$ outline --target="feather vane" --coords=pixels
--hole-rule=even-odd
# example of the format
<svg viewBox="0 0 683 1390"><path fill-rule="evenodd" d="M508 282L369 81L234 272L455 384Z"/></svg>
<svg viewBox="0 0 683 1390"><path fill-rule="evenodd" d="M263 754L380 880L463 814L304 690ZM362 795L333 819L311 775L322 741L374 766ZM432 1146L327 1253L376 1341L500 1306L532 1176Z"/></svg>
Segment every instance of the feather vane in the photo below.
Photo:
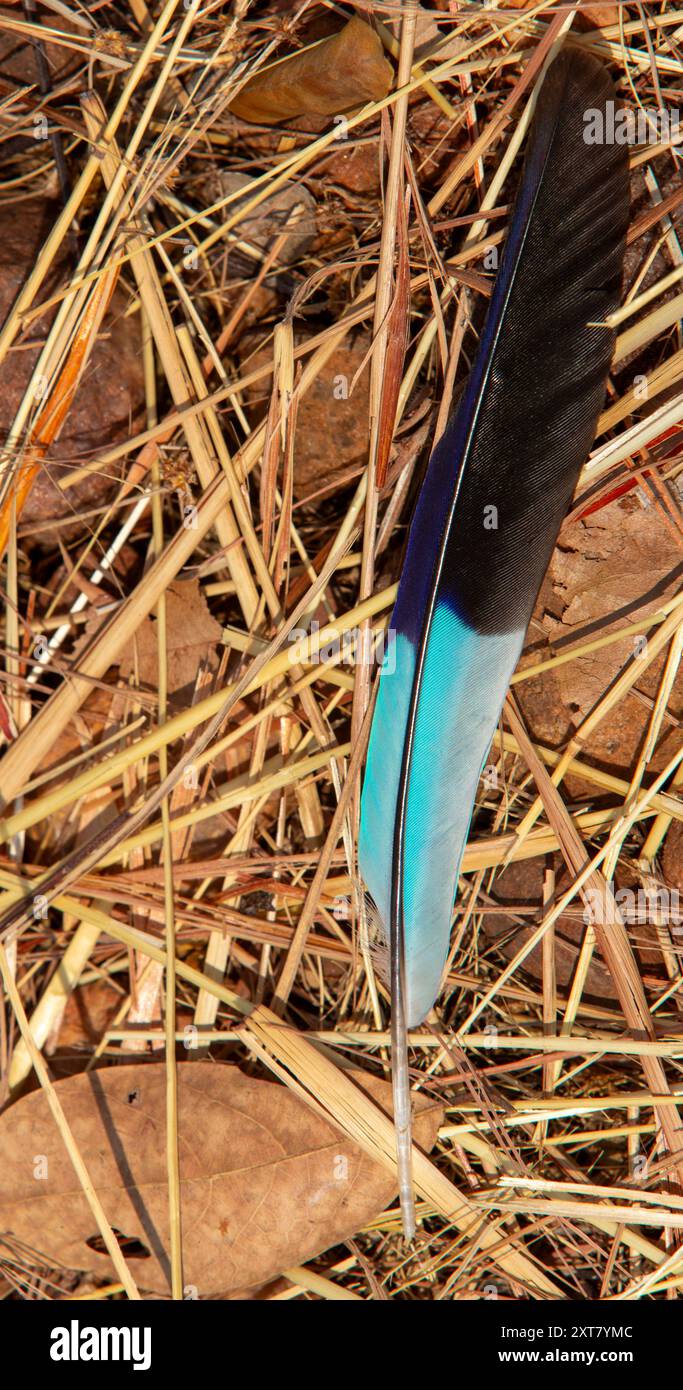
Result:
<svg viewBox="0 0 683 1390"><path fill-rule="evenodd" d="M587 143L587 112L604 111L616 94L606 69L584 50L565 49L553 62L540 89L505 247L471 373L459 404L429 462L412 523L371 730L361 805L359 865L390 945L395 1062L406 1087L405 1028L418 1026L435 1003L445 964L458 875L480 777L555 540L595 435L615 339L604 319L619 305L629 199L628 157L623 145ZM409 1123L405 1095L394 1106L404 1132Z"/></svg>

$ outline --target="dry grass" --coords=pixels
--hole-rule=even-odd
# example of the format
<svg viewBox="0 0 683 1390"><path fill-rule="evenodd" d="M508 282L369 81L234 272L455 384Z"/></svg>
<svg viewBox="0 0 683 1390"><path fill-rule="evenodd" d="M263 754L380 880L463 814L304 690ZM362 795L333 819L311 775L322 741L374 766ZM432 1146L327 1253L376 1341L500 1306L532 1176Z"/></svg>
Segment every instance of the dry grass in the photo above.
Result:
<svg viewBox="0 0 683 1390"><path fill-rule="evenodd" d="M1 1087L11 1101L38 1077L116 1267L117 1282L94 1289L46 1272L46 1259L0 1248L8 1289L29 1297L136 1297L137 1290L59 1104L56 1076L88 1064L167 1056L167 1141L173 1297L183 1290L175 1071L188 1019L199 1027L200 1053L280 1078L387 1166L395 1164L391 1124L336 1063L349 1058L378 1075L388 1072L388 1002L361 933L354 844L375 650L390 617L408 517L426 448L472 358L471 318L489 290L486 253L500 242L535 87L576 6L453 6L432 25L411 5L370 6L399 78L394 92L348 115L343 155L359 158L371 140L382 171L382 194L341 187L323 162L343 147L330 118L267 130L235 121L226 106L250 74L330 26L336 7L312 0L290 11L263 3L100 3L90 27L69 3L44 12L41 33L76 58L66 89L47 98L68 149L73 186L0 333L0 362L9 358L48 304L56 310L2 450L0 496L4 613L0 851ZM670 590L635 621L618 604L558 650L533 629L493 751L498 785L484 792L465 857L447 980L432 1025L409 1038L412 1078L445 1105L438 1149L414 1161L420 1227L414 1249L403 1248L396 1208L382 1214L351 1244L287 1274L273 1298L476 1298L493 1283L503 1298L676 1298L683 1278L683 1151L676 1099L683 1094L680 940L665 913L655 924L656 962L642 968L642 923L607 909L612 881L657 882L665 836L683 819L679 665L683 639L683 596ZM682 252L667 213L677 208L677 155L666 142L633 152L633 169L648 177L649 203L633 217L629 279L608 400L575 511L631 481L658 518L673 568L681 559L679 453L658 458L657 443L683 416ZM43 422L69 401L117 275L145 368L146 422L58 475L66 495L90 473L115 477L108 505L82 515L78 536L51 553L55 584L21 521L21 503L50 448ZM666 2L646 17L641 5L600 6L602 25L572 32L611 64L632 107L675 106L683 59L680 13ZM357 419L361 459L348 475L322 472L308 500L296 494L303 408L358 332L366 343L357 378L369 381L369 412ZM551 745L531 729L524 691L645 637L565 738ZM218 657L179 704L170 685L169 586L192 573L224 635ZM29 196L55 194L53 158L32 139L38 92L3 93L0 132L14 154L2 182L21 213ZM300 265L282 267L284 235L247 247L240 227L278 190L299 181L317 198L318 240ZM117 982L120 1007L98 1038L45 1060L70 996L96 979ZM507 864L546 864L544 892L507 910L528 933L506 952L484 932ZM639 745L626 769L595 756L590 743L635 695L646 701ZM118 668L151 613L156 617L158 674L151 686ZM575 916L581 932L570 982L559 978L557 923ZM596 951L608 962L615 994L597 1000L588 983ZM255 175L248 199L218 189L216 168ZM56 290L48 271L79 225L78 251ZM0 17L0 33L33 34L18 10ZM331 637L348 634L353 663L328 649ZM593 924L582 921L585 893L604 905ZM561 855L571 881L555 886ZM300 638L314 616L321 630Z"/></svg>

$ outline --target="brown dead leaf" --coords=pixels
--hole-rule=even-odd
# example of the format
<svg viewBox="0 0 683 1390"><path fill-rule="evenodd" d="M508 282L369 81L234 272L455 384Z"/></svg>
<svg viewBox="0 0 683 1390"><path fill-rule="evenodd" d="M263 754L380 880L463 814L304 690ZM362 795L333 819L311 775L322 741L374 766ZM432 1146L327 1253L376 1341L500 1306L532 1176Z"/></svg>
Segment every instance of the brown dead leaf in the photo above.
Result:
<svg viewBox="0 0 683 1390"><path fill-rule="evenodd" d="M214 670L216 668L215 648L222 636L222 628L211 615L198 579L172 582L166 592L166 616L169 695L174 696L193 691L200 663L207 660ZM120 674L125 680L136 673L141 687L156 691L158 684L157 618L149 616L139 626L134 639L124 648L120 664Z"/></svg>
<svg viewBox="0 0 683 1390"><path fill-rule="evenodd" d="M267 125L278 124L303 114L336 115L385 96L393 83L393 69L385 57L379 36L362 20L355 15L339 32L284 59L258 73L247 82L230 106L232 113L244 120Z"/></svg>
<svg viewBox="0 0 683 1390"><path fill-rule="evenodd" d="M193 1286L200 1298L261 1284L350 1237L394 1199L397 1188L392 1176L284 1086L246 1076L235 1066L195 1062L178 1066L182 1234L185 1285ZM57 1084L60 1101L109 1219L130 1256L136 1279L142 1289L165 1297L169 1292L168 1198L165 1147L165 1066L145 1064L87 1072ZM35 1092L8 1109L0 1119L0 1227L59 1262L109 1276L110 1260L100 1252L93 1219L42 1092ZM441 1117L441 1109L423 1097L416 1102L415 1141L428 1152L434 1144ZM391 1114L391 1086L354 1070L353 1080Z"/></svg>
<svg viewBox="0 0 683 1390"><path fill-rule="evenodd" d="M654 612L676 591L681 555L655 501L644 507L632 497L613 502L594 515L564 527L549 570L558 619L546 611L542 623L555 650L562 651L561 641L588 642L615 628L643 620L643 632L647 632L646 616ZM631 636L582 656L557 668L553 675L561 700L573 723L577 726L606 691L627 660L637 652L637 639ZM646 701L631 693L595 731L586 745L591 757L600 759L608 768L629 769L640 745L651 709ZM650 699L655 695L661 660L636 679L636 689ZM666 761L671 728L666 722L653 764L657 768ZM683 672L676 682L670 707L677 714L683 698Z"/></svg>
<svg viewBox="0 0 683 1390"><path fill-rule="evenodd" d="M111 303L118 278L118 269L114 264L96 283L77 325L65 359L29 430L23 464L13 488L12 497L5 502L0 517L0 555L4 555L11 534L14 521L20 519L37 478L70 413L75 398L91 360L103 319Z"/></svg>

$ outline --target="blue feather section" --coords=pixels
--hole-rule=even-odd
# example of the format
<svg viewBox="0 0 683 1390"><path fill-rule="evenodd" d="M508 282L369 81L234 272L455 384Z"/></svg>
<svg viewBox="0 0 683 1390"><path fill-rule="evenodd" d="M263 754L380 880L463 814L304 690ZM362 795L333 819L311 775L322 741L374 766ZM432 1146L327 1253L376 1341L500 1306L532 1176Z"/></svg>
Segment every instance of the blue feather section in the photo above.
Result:
<svg viewBox="0 0 683 1390"><path fill-rule="evenodd" d="M414 731L406 807L405 840L410 847L404 870L405 956L405 1010L407 1027L417 1026L429 1011L438 992L447 955L451 919L462 855L468 834L478 784L506 692L509 675L521 651L525 631L481 637L444 603L437 605L431 628ZM365 879L385 927L390 923L393 839L384 832L395 811L415 665L415 647L405 635L395 632L379 687L368 755L368 771L363 790L359 858Z"/></svg>

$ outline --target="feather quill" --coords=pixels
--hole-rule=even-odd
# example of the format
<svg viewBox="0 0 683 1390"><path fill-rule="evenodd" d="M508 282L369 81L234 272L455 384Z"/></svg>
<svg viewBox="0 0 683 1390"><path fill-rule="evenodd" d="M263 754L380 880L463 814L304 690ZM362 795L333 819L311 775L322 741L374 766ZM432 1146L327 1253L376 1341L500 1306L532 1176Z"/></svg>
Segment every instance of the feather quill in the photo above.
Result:
<svg viewBox="0 0 683 1390"><path fill-rule="evenodd" d="M614 334L604 320L619 304L629 202L628 157L623 145L587 143L588 117L616 99L612 81L603 66L585 51L564 49L547 70L531 125L520 186L479 346L461 401L431 456L412 524L373 716L361 805L359 868L375 903L391 961L392 1057L400 1192L406 1236L413 1234L409 1081L406 1030L422 1022L436 1000L445 964L458 875L480 776L556 537L594 438L614 346Z"/></svg>

